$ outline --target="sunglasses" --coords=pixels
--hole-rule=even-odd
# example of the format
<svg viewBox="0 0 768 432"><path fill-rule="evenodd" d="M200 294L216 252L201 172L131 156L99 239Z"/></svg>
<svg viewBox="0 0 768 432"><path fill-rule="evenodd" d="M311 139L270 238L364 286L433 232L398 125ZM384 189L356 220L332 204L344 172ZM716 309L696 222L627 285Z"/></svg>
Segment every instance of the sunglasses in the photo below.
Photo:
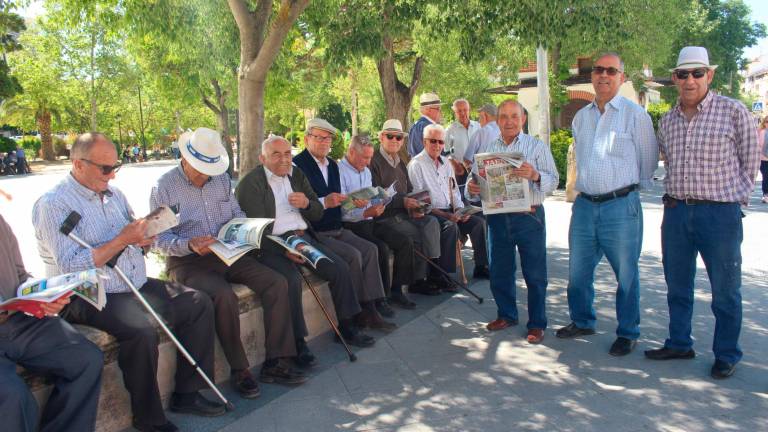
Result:
<svg viewBox="0 0 768 432"><path fill-rule="evenodd" d="M111 165L104 165L95 163L87 159L79 159L100 169L103 175L108 175L114 172L115 173L121 168L122 164L120 163L113 166Z"/></svg>
<svg viewBox="0 0 768 432"><path fill-rule="evenodd" d="M445 141L443 140L430 138L425 140L428 142L430 143L428 144L435 144L444 145Z"/></svg>
<svg viewBox="0 0 768 432"><path fill-rule="evenodd" d="M701 69L687 70L678 70L674 71L675 76L680 80L685 80L691 75L696 79L700 79L706 75L707 71L706 69L700 68Z"/></svg>
<svg viewBox="0 0 768 432"><path fill-rule="evenodd" d="M603 75L601 74L606 73L610 76L614 76L618 74L618 73L622 73L623 71L614 67L610 67L596 66L592 68L592 73L598 75Z"/></svg>
<svg viewBox="0 0 768 432"><path fill-rule="evenodd" d="M389 140L393 140L400 141L403 139L403 135L385 134L385 137Z"/></svg>

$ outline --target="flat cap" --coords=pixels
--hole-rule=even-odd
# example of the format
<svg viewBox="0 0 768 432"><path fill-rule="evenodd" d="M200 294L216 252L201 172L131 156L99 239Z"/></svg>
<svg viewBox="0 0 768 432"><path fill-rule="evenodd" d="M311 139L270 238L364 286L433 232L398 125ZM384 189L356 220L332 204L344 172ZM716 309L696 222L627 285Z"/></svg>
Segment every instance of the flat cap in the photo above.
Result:
<svg viewBox="0 0 768 432"><path fill-rule="evenodd" d="M320 129L328 132L334 135L338 135L338 130L332 125L327 121L321 118L312 118L307 123L307 131L311 131L314 128Z"/></svg>

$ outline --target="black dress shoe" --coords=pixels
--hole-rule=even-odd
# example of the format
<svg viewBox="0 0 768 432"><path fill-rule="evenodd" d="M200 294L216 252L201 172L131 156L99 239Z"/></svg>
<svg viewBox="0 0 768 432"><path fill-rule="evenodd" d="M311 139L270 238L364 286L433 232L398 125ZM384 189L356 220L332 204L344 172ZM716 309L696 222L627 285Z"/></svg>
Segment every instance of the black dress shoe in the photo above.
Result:
<svg viewBox="0 0 768 432"><path fill-rule="evenodd" d="M151 425L142 423L134 417L132 424L133 428L141 432L178 432L179 430L172 422L168 421L161 425Z"/></svg>
<svg viewBox="0 0 768 432"><path fill-rule="evenodd" d="M716 360L711 369L711 374L712 378L717 379L724 379L730 377L735 371L735 365L718 359Z"/></svg>
<svg viewBox="0 0 768 432"><path fill-rule="evenodd" d="M373 346L375 343L375 338L364 333L356 329L355 331L351 332L345 332L344 339L348 345L353 346L359 347L363 348ZM337 343L341 343L341 341L337 335L334 339Z"/></svg>
<svg viewBox="0 0 768 432"><path fill-rule="evenodd" d="M198 392L183 394L173 393L171 399L170 410L174 412L192 414L207 417L214 417L222 415L227 412L223 403L208 400Z"/></svg>
<svg viewBox="0 0 768 432"><path fill-rule="evenodd" d="M609 354L613 356L624 356L628 354L633 350L636 345L636 340L632 340L627 338L622 337L618 337L614 342L609 350Z"/></svg>
<svg viewBox="0 0 768 432"><path fill-rule="evenodd" d="M273 383L287 385L297 385L302 384L308 380L307 375L291 368L288 362L281 358L272 364L268 366L266 361L262 367L259 378L262 382L269 383Z"/></svg>
<svg viewBox="0 0 768 432"><path fill-rule="evenodd" d="M316 358L312 352L309 349L304 339L302 338L296 340L296 345L297 355L293 359L295 364L300 367L305 368L312 367L316 365Z"/></svg>
<svg viewBox="0 0 768 432"><path fill-rule="evenodd" d="M695 356L695 352L692 348L686 351L672 349L670 348L664 347L659 349L647 350L644 353L646 358L653 360L660 360L683 359L693 359Z"/></svg>
<svg viewBox="0 0 768 432"><path fill-rule="evenodd" d="M579 336L595 335L595 330L590 328L580 328L575 325L575 323L570 323L570 324L557 330L555 335L559 338L573 338Z"/></svg>
<svg viewBox="0 0 768 432"><path fill-rule="evenodd" d="M356 325L360 328L365 328L382 331L389 334L397 328L396 324L386 321L374 310L367 310L365 309L357 315L355 319Z"/></svg>
<svg viewBox="0 0 768 432"><path fill-rule="evenodd" d="M440 287L430 281L421 280L409 286L409 292L412 293L431 296L435 296L440 295L441 291Z"/></svg>
<svg viewBox="0 0 768 432"><path fill-rule="evenodd" d="M416 308L416 304L408 298L406 294L402 293L393 293L388 299L391 304L395 306L399 307L403 309L411 310Z"/></svg>
<svg viewBox="0 0 768 432"><path fill-rule="evenodd" d="M261 393L258 385L248 369L231 373L230 381L233 387L238 393L242 397L246 399L254 399L259 397Z"/></svg>
<svg viewBox="0 0 768 432"><path fill-rule="evenodd" d="M488 266L476 266L473 271L473 279L489 279L490 275Z"/></svg>
<svg viewBox="0 0 768 432"><path fill-rule="evenodd" d="M380 299L376 301L376 309L382 316L387 318L391 318L395 316L395 312L388 303L387 299Z"/></svg>

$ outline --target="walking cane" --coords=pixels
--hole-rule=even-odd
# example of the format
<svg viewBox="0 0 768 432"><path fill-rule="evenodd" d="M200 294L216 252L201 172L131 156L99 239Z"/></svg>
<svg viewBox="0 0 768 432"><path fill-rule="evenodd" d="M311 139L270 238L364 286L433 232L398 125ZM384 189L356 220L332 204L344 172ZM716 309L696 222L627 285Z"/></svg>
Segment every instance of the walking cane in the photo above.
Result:
<svg viewBox="0 0 768 432"><path fill-rule="evenodd" d="M357 360L357 356L353 353L351 351L343 336L341 334L339 330L320 298L316 290L312 284L303 273L301 269L297 269L302 278L308 286L310 290L320 307L330 325L334 331L336 335L342 343L348 355L350 362L354 362Z"/></svg>
<svg viewBox="0 0 768 432"><path fill-rule="evenodd" d="M437 264L427 257L421 252L418 249L414 248L414 252L421 258L440 272L444 276L446 277L449 283L464 290L477 299L478 303L481 304L484 302L484 298L478 295L469 288L469 287L454 279L444 270Z"/></svg>
<svg viewBox="0 0 768 432"><path fill-rule="evenodd" d="M225 405L226 411L231 411L235 408L233 404L228 401L202 369L191 355L178 340L151 306L142 295L125 273L115 264L122 251L109 260L106 265L115 270L119 276L129 287L132 292L142 305L147 312L157 321L164 332L174 344L178 350L195 369L208 386ZM92 246L88 244L72 232L81 219L81 215L75 211L72 211L60 227L60 232L82 246L88 249L92 249Z"/></svg>
<svg viewBox="0 0 768 432"><path fill-rule="evenodd" d="M462 245L461 240L457 237L456 246L456 259L459 266L461 278L461 282L466 285L468 281L467 280L464 267L462 254L461 253ZM450 184L449 193L451 211L455 213L455 200L453 192L454 189L457 188L456 181L454 177L450 177L449 186Z"/></svg>

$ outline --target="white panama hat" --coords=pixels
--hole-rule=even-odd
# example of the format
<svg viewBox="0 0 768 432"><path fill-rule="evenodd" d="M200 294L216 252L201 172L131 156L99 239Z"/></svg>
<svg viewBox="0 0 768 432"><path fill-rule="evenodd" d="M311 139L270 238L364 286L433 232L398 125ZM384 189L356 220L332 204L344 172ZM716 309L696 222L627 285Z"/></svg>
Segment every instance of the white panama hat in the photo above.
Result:
<svg viewBox="0 0 768 432"><path fill-rule="evenodd" d="M709 58L707 49L703 47L693 46L687 46L682 48L679 54L676 67L670 70L673 72L679 69L685 69L706 68L712 70L716 69L719 65L709 65Z"/></svg>
<svg viewBox="0 0 768 432"><path fill-rule="evenodd" d="M208 128L199 128L192 132L185 132L179 138L179 148L182 156L186 162L199 172L211 176L216 176L224 173L228 169L229 163L229 158L225 149L222 144L220 133Z"/></svg>

